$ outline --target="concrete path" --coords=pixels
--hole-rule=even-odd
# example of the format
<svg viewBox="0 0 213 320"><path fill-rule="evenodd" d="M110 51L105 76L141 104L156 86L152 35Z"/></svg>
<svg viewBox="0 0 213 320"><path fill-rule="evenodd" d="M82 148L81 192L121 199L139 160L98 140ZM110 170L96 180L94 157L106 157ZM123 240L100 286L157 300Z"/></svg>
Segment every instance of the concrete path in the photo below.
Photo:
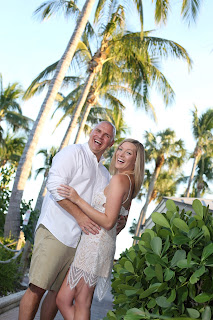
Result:
<svg viewBox="0 0 213 320"><path fill-rule="evenodd" d="M91 311L91 320L100 320L104 318L109 310L112 310L113 306L112 305L113 297L110 291L111 290L109 290L104 298L100 303L97 298L96 293L94 295ZM19 309L20 308L16 307L2 314L0 314L0 320L18 320L18 311ZM63 318L59 311L54 319L57 320L63 320ZM39 320L39 317L40 309L39 309L36 315L35 320Z"/></svg>

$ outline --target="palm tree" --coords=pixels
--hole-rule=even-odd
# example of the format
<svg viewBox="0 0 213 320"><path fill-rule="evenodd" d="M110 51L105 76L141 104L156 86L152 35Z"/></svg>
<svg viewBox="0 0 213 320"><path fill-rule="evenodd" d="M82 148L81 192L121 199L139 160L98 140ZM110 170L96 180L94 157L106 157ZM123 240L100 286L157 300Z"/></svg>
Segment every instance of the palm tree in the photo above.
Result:
<svg viewBox="0 0 213 320"><path fill-rule="evenodd" d="M210 145L212 145L213 137L212 131L213 127L213 110L209 109L200 116L200 119L198 116L198 112L196 107L195 105L195 109L192 113L193 117L193 134L196 141L196 145L192 156L194 159L190 177L189 178L188 184L187 188L185 192L185 197L189 197L190 193L190 187L194 177L197 164L203 154L207 151L208 151Z"/></svg>
<svg viewBox="0 0 213 320"><path fill-rule="evenodd" d="M140 213L138 221L135 235L139 237L141 225L145 218L146 212L149 204L151 200L156 198L155 191L156 182L159 176L162 171L163 166L165 166L167 171L171 174L178 170L184 162L186 152L183 146L183 140L176 140L175 132L171 129L167 129L154 135L154 134L146 131L145 138L145 151L146 161L154 163L154 170L151 176L145 203ZM165 169L163 172L165 173Z"/></svg>
<svg viewBox="0 0 213 320"><path fill-rule="evenodd" d="M207 192L211 192L211 189L209 185L213 180L213 145L209 145L210 149L208 153L208 155L204 154L201 157L198 163L196 168L197 174L194 176L191 196L194 197L199 198L205 194Z"/></svg>
<svg viewBox="0 0 213 320"><path fill-rule="evenodd" d="M55 74L52 80L48 91L33 127L18 166L11 195L10 204L9 203L8 213L6 217L4 232L4 236L6 237L10 234L16 238L19 236L20 228L20 214L19 209L25 185L30 172L32 161L37 144L45 123L47 116L58 92L66 72L69 66L79 41L87 23L90 13L96 0L86 0L78 19L76 26L65 51L58 63ZM73 1L73 7L76 13L76 7Z"/></svg>
<svg viewBox="0 0 213 320"><path fill-rule="evenodd" d="M8 131L6 135L0 142L0 167L2 168L5 164L9 163L13 165L16 169L17 168L20 158L23 152L26 141L26 138L22 136L17 136L14 134L10 134Z"/></svg>
<svg viewBox="0 0 213 320"><path fill-rule="evenodd" d="M18 101L22 96L24 92L19 83L16 82L8 85L6 88L3 88L3 81L1 73L0 75L0 141L2 140L3 130L1 123L4 122L15 132L20 129L27 131L29 130L29 127L32 122L32 120L31 119L27 117L22 115L22 112L21 107Z"/></svg>
<svg viewBox="0 0 213 320"><path fill-rule="evenodd" d="M194 21L195 22L199 12L202 1L203 0L182 0L181 11L181 15L184 20L188 23L189 26L192 21ZM159 24L159 23L163 23L166 24L168 18L169 12L171 8L170 3L172 2L171 0L161 1L156 0L152 0L155 4L155 22ZM175 1L178 3L180 3L180 1Z"/></svg>
<svg viewBox="0 0 213 320"><path fill-rule="evenodd" d="M37 169L35 178L37 178L38 175L42 173L44 174L44 178L41 187L34 210L38 210L40 213L44 195L45 197L46 191L46 181L50 167L51 167L53 158L56 154L58 150L59 149L55 147L51 147L49 151L49 153L47 149L42 149L37 152L37 154L42 154L44 157L44 166Z"/></svg>

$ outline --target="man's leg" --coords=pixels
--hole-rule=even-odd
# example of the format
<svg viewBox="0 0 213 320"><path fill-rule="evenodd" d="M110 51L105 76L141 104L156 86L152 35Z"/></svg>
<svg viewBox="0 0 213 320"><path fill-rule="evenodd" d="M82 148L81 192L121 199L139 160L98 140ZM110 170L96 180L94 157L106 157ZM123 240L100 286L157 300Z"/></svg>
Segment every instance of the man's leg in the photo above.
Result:
<svg viewBox="0 0 213 320"><path fill-rule="evenodd" d="M33 320L35 316L38 309L39 305L44 293L45 293L45 290L36 286L32 284L31 283L29 287L26 291L24 295L21 300L19 310L19 320Z"/></svg>
<svg viewBox="0 0 213 320"><path fill-rule="evenodd" d="M56 300L57 292L55 291L50 290L47 294L43 301L41 308L40 316L40 320L53 320L57 314L58 308L56 304Z"/></svg>

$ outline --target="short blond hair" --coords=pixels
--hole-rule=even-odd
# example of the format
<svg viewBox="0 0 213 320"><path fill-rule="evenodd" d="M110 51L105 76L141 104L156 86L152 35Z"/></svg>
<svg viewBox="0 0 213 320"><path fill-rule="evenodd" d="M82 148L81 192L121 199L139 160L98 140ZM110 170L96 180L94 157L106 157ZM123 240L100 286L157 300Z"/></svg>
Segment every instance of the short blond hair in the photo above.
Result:
<svg viewBox="0 0 213 320"><path fill-rule="evenodd" d="M116 174L117 173L117 169L115 168L116 154L117 151L120 146L125 142L129 142L135 145L137 154L136 157L135 165L133 173L135 182L134 191L132 197L133 198L135 198L138 193L139 192L144 179L145 163L145 152L143 144L141 143L137 140L129 138L124 140L119 144L114 153L110 164L109 170L112 175Z"/></svg>

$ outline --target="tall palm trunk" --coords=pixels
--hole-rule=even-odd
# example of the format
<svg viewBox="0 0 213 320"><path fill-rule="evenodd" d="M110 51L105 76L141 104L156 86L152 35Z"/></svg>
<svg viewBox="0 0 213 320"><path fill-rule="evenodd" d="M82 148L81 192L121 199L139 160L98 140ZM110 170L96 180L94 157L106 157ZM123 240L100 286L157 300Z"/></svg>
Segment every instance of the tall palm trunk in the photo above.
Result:
<svg viewBox="0 0 213 320"><path fill-rule="evenodd" d="M36 203L34 210L39 210L37 211L41 212L41 209L44 197L46 193L46 185L47 179L45 176L44 179L40 189Z"/></svg>
<svg viewBox="0 0 213 320"><path fill-rule="evenodd" d="M184 195L185 197L189 197L190 193L190 188L192 181L194 177L196 167L199 160L199 158L202 152L201 148L197 145L194 152L194 160L192 168L191 174L189 178L188 185Z"/></svg>
<svg viewBox="0 0 213 320"><path fill-rule="evenodd" d="M88 77L85 83L83 90L79 99L77 103L77 105L73 115L71 119L68 127L61 144L59 150L63 149L64 147L68 145L71 135L76 126L78 118L79 118L81 111L86 100L91 87L96 73L95 71L91 72L90 72Z"/></svg>
<svg viewBox="0 0 213 320"><path fill-rule="evenodd" d="M101 47L99 49L94 55L90 61L88 65L88 69L89 75L86 81L80 97L77 103L77 105L66 132L61 144L59 150L63 149L64 147L68 145L71 135L75 127L76 127L77 121L79 117L84 104L87 98L93 83L93 81L95 77L102 69L103 64L106 58L106 54L105 51L108 45L108 41L104 38L102 41Z"/></svg>
<svg viewBox="0 0 213 320"><path fill-rule="evenodd" d="M42 105L36 121L35 122L27 143L26 145L18 166L14 183L8 210L6 217L4 232L4 236L7 237L10 235L15 238L18 238L20 230L20 211L19 209L25 185L31 169L32 161L37 144L45 123L47 117L64 77L67 70L69 66L81 36L84 30L93 6L95 1L96 0L87 0L85 3L75 29L66 49L64 53L57 66L54 78L52 80L45 99Z"/></svg>
<svg viewBox="0 0 213 320"><path fill-rule="evenodd" d="M74 144L77 144L79 141L80 137L82 133L86 122L90 111L92 106L92 105L88 103L87 105L81 121L77 134L75 138Z"/></svg>
<svg viewBox="0 0 213 320"><path fill-rule="evenodd" d="M140 213L135 233L135 236L140 236L140 233L141 225L143 225L145 221L147 209L149 204L150 203L152 194L154 189L155 183L158 177L162 166L163 166L164 162L164 156L162 156L157 160L155 169L150 182L146 199L146 201ZM136 240L134 240L134 245L136 242Z"/></svg>

